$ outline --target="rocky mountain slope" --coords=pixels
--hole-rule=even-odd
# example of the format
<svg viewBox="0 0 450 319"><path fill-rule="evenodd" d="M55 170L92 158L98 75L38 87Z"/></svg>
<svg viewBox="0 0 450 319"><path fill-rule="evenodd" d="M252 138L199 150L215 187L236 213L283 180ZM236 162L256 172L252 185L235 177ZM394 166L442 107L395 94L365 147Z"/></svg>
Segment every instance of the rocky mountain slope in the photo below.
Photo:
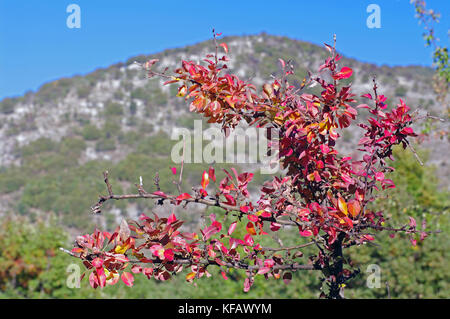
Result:
<svg viewBox="0 0 450 319"><path fill-rule="evenodd" d="M145 73L135 61L141 63L153 58L159 59L158 69L179 67L180 59L199 60L215 49L211 40L190 46L168 50L152 55L142 55L83 76L64 78L42 85L37 92L30 92L20 97L3 99L0 104L0 212L14 211L24 214L31 214L41 211L52 211L59 215L72 216L83 204L85 209L89 207L84 199L89 182L96 191L103 192L101 174L104 167L115 167L117 182L124 189L132 187L138 175L146 175L146 180L152 180L151 169L161 169L168 164L167 159L170 153L170 135L175 126L193 128L193 119L200 118L190 113L184 100L176 97L176 86L163 86L160 79L147 79ZM229 37L222 40L228 44L231 60L229 66L240 78L251 81L258 86L270 79L270 75L279 71L278 58L292 59L295 67L294 84L300 84L307 70L315 71L327 55L327 50L314 44L265 34L251 36ZM433 72L431 68L415 66L396 67L378 66L343 57L340 64L353 68L354 74L351 79L354 92L361 94L371 92L371 77L376 74L380 92L388 97L388 102L397 104L399 98L403 98L412 109L420 108L438 116L444 113L443 107L436 102L431 83ZM449 186L444 176L448 176L448 140L431 137L424 145L430 152L430 162L440 167L444 188ZM344 149L358 140L359 133L355 127L355 132L344 134ZM79 217L73 226L80 226L83 222ZM131 210L124 207L119 205L119 210ZM93 193L89 199L95 199L97 194Z"/></svg>

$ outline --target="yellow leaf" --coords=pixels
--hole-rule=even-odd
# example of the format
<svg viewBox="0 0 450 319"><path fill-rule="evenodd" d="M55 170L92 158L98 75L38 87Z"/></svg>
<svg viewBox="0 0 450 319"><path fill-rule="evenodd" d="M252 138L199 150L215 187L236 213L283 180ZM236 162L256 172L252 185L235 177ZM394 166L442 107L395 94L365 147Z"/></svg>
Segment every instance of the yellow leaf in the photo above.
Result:
<svg viewBox="0 0 450 319"><path fill-rule="evenodd" d="M117 245L115 248L115 252L119 254L123 254L128 250L129 246L128 245L120 246L122 245Z"/></svg>
<svg viewBox="0 0 450 319"><path fill-rule="evenodd" d="M177 97L184 97L186 95L187 91L187 89L185 85L181 86L178 90Z"/></svg>
<svg viewBox="0 0 450 319"><path fill-rule="evenodd" d="M326 135L329 130L331 130L332 126L330 121L328 120L326 120L319 123L319 133L323 135Z"/></svg>
<svg viewBox="0 0 450 319"><path fill-rule="evenodd" d="M186 275L186 280L189 281L195 278L196 273L194 272L192 272Z"/></svg>
<svg viewBox="0 0 450 319"><path fill-rule="evenodd" d="M338 205L339 209L343 214L348 215L348 211L347 204L343 198L341 197L339 197L338 201Z"/></svg>
<svg viewBox="0 0 450 319"><path fill-rule="evenodd" d="M284 123L284 119L283 116L278 116L274 118L274 122L280 125L282 125Z"/></svg>

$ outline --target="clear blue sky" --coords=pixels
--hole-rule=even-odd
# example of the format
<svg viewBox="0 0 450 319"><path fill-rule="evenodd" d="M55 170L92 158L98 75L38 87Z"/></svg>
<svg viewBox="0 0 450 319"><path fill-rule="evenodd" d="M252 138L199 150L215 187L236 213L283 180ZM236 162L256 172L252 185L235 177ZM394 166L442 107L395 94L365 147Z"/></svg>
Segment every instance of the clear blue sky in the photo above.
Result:
<svg viewBox="0 0 450 319"><path fill-rule="evenodd" d="M424 47L422 28L414 17L414 9L408 0L293 0L289 1L279 0L200 1L196 0L134 0L122 1L112 0L0 0L0 97L20 95L29 90L35 90L44 83L62 77L88 73L99 67L106 67L139 54L155 53L168 48L178 47L210 39L212 27L226 35L256 34L264 31L270 34L286 36L315 43L331 42L332 34L337 33L337 48L345 55L376 64L401 65L431 65L431 50ZM450 0L426 0L429 7L441 12L442 18L437 27L438 35L444 45L448 45ZM72 3L78 4L81 9L81 29L69 29L66 25L67 16L66 7ZM369 29L366 25L367 14L366 9L373 2L381 7L381 29Z"/></svg>

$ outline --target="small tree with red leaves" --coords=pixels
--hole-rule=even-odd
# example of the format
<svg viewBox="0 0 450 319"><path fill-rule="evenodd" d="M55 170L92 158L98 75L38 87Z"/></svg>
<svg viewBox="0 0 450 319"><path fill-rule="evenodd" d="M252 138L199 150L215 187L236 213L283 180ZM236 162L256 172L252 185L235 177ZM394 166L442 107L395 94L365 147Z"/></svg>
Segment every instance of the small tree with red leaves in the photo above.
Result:
<svg viewBox="0 0 450 319"><path fill-rule="evenodd" d="M282 76L264 85L260 94L252 84L240 80L236 75L227 73L228 48L225 43L217 44L217 35L214 31L215 54L207 54L203 64L183 60L180 67L171 75L152 70L157 59L149 61L143 65L150 77L156 76L168 79L164 84L179 84L178 96L190 102L190 111L203 114L210 123L219 123L226 132L244 121L250 126L272 128L278 132L279 157L283 173L262 185L259 200L252 203L247 188L253 173L224 170L226 178L217 182L214 168L210 167L202 174L200 186L191 193L181 193L183 164L179 173L178 194L168 194L161 190L156 180L156 190L147 192L140 183L136 194L115 195L108 180L108 172L103 173L109 195L101 196L93 211L100 214L104 201L137 198L157 199L159 204L167 202L174 205L194 203L222 208L225 212L222 220L212 213L208 225L197 232L182 232L180 227L183 223L174 213L167 218L142 213L138 220L123 221L113 233L97 230L92 234L77 237L75 247L68 253L82 260L87 269L90 285L94 288L115 284L121 279L128 287L133 285L134 275L142 275L159 280L166 280L187 268L186 280L192 282L203 276L210 276L209 269L216 266L226 281L229 268L245 270L244 292L250 289L256 276L263 276L268 280L282 278L286 283L291 280L293 270L321 271L323 275L321 297L342 298L344 285L361 271L343 254L346 248L365 244L374 240L373 233L382 231L407 233L414 245L419 237L422 241L431 231L417 230L415 221L411 216L405 225L388 225L382 211L374 211L371 204L380 196L380 191L394 188L394 182L385 176L394 169L388 165L387 159L393 160L392 147L399 144L414 151L408 140L416 135L411 127L415 119L406 103L400 99L398 106L388 109L385 96L379 94L374 78L373 92L362 95L363 102L359 104L349 85L342 84L342 80L350 78L353 72L351 68L337 66L341 58L334 46L326 45L329 56L315 75L309 74L298 88L289 84L289 77L294 71L291 65L280 59ZM335 147L341 135L337 131L348 129L357 116L360 109L365 109L371 114L365 122L358 125L365 131L356 148L362 154L359 160L340 154ZM258 242L258 238L282 231L284 227L298 228L298 245L291 247L265 247ZM323 91L318 95L305 93L305 89L313 84L320 85ZM246 233L241 239L234 231L238 224L245 224ZM316 250L309 256L303 256L301 249L308 246ZM297 262L301 256L306 262ZM223 48L225 55L218 54ZM210 187L218 182L214 190Z"/></svg>

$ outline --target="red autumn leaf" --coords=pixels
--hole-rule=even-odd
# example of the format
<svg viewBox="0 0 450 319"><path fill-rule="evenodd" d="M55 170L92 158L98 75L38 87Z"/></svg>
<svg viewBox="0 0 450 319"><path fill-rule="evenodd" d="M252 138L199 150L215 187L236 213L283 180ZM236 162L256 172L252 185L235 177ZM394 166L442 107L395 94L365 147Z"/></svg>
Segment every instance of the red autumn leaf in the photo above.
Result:
<svg viewBox="0 0 450 319"><path fill-rule="evenodd" d="M105 287L106 285L106 277L103 266L99 268L96 268L95 272L96 272L98 280L98 282L101 288Z"/></svg>
<svg viewBox="0 0 450 319"><path fill-rule="evenodd" d="M351 68L347 67L343 67L340 72L336 73L333 77L335 79L346 79L352 76L353 70Z"/></svg>
<svg viewBox="0 0 450 319"><path fill-rule="evenodd" d="M237 223L238 222L233 222L229 227L228 231L228 235L231 235L234 231L236 227Z"/></svg>
<svg viewBox="0 0 450 319"><path fill-rule="evenodd" d="M154 256L161 258L159 259L164 259L164 247L160 244L155 244L150 247L150 250Z"/></svg>
<svg viewBox="0 0 450 319"><path fill-rule="evenodd" d="M403 129L399 132L405 135L413 136L417 136L417 135L413 130L412 128L408 127Z"/></svg>
<svg viewBox="0 0 450 319"><path fill-rule="evenodd" d="M375 175L375 179L378 181L380 181L384 180L384 173L382 172L377 172Z"/></svg>
<svg viewBox="0 0 450 319"><path fill-rule="evenodd" d="M122 281L128 286L131 287L133 286L134 278L132 274L128 272L123 272L121 276Z"/></svg>
<svg viewBox="0 0 450 319"><path fill-rule="evenodd" d="M348 210L350 214L352 217L356 217L360 212L361 207L359 202L355 200L351 200L350 202L349 200L347 207L348 205Z"/></svg>
<svg viewBox="0 0 450 319"><path fill-rule="evenodd" d="M273 259L266 259L264 262L264 266L270 268L272 268L274 266L275 262Z"/></svg>
<svg viewBox="0 0 450 319"><path fill-rule="evenodd" d="M248 292L250 289L253 283L253 280L247 277L246 279L245 277L244 284L244 292Z"/></svg>
<svg viewBox="0 0 450 319"><path fill-rule="evenodd" d="M147 276L148 279L150 279L153 273L153 268L144 268L142 272L143 274Z"/></svg>
<svg viewBox="0 0 450 319"><path fill-rule="evenodd" d="M172 249L166 249L164 252L164 256L165 260L169 261L173 261L174 257L174 253Z"/></svg>
<svg viewBox="0 0 450 319"><path fill-rule="evenodd" d="M203 236L203 240L207 240L213 235L217 233L221 230L222 226L220 222L214 221L211 225L202 230Z"/></svg>
<svg viewBox="0 0 450 319"><path fill-rule="evenodd" d="M411 228L415 228L416 226L416 222L414 218L413 217L409 217L409 225Z"/></svg>
<svg viewBox="0 0 450 319"><path fill-rule="evenodd" d="M198 190L200 191L199 192L202 197L203 198L207 196L208 196L208 192L202 188Z"/></svg>
<svg viewBox="0 0 450 319"><path fill-rule="evenodd" d="M236 201L233 196L226 194L224 195L227 200L227 201L223 203L229 205L234 206L236 205Z"/></svg>
<svg viewBox="0 0 450 319"><path fill-rule="evenodd" d="M92 288L96 289L99 285L98 279L95 273L96 272L92 272L89 277L89 282Z"/></svg>
<svg viewBox="0 0 450 319"><path fill-rule="evenodd" d="M276 232L274 231L278 231L281 227L281 224L273 222L271 222L270 226L270 230Z"/></svg>
<svg viewBox="0 0 450 319"><path fill-rule="evenodd" d="M177 221L177 219L174 213L172 213L169 217L167 221L168 226L169 225Z"/></svg>
<svg viewBox="0 0 450 319"><path fill-rule="evenodd" d="M228 53L228 47L226 43L221 43L220 45L224 50L227 55Z"/></svg>
<svg viewBox="0 0 450 319"><path fill-rule="evenodd" d="M324 144L321 144L320 147L321 151L323 151L321 152L325 154L329 153L330 149L329 149L328 145Z"/></svg>
<svg viewBox="0 0 450 319"><path fill-rule="evenodd" d="M208 172L204 171L202 177L201 185L204 190L206 190L206 188L209 183L209 177Z"/></svg>
<svg viewBox="0 0 450 319"><path fill-rule="evenodd" d="M98 258L96 258L91 262L92 264L95 268L99 268L102 267L103 263L103 260L102 259L97 257Z"/></svg>
<svg viewBox="0 0 450 319"><path fill-rule="evenodd" d="M350 184L354 184L355 181L348 175L344 173L341 173L341 179L347 183Z"/></svg>
<svg viewBox="0 0 450 319"><path fill-rule="evenodd" d="M184 194L180 194L176 199L178 203L182 201L183 200L185 200L193 197L191 195L187 193L182 193Z"/></svg>
<svg viewBox="0 0 450 319"><path fill-rule="evenodd" d="M321 180L320 174L316 171L314 171L313 174L314 174L314 178L315 182L320 182Z"/></svg>
<svg viewBox="0 0 450 319"><path fill-rule="evenodd" d="M329 133L330 137L334 140L337 140L339 136L334 127L331 127L329 131Z"/></svg>
<svg viewBox="0 0 450 319"><path fill-rule="evenodd" d="M241 206L240 209L240 211L244 213L248 213L248 212L250 208L249 206Z"/></svg>
<svg viewBox="0 0 450 319"><path fill-rule="evenodd" d="M422 241L429 235L425 232L421 232L420 235L420 240Z"/></svg>
<svg viewBox="0 0 450 319"><path fill-rule="evenodd" d="M131 269L132 273L136 273L135 274L143 272L142 271L142 267L137 265L134 265Z"/></svg>
<svg viewBox="0 0 450 319"><path fill-rule="evenodd" d="M309 237L313 235L313 233L309 230L302 230L304 231L300 231L299 234L304 237Z"/></svg>
<svg viewBox="0 0 450 319"><path fill-rule="evenodd" d="M76 247L72 249L71 252L74 253L81 253L85 250L84 249L79 247Z"/></svg>
<svg viewBox="0 0 450 319"><path fill-rule="evenodd" d="M125 255L121 254L116 254L115 253L114 258L116 261L124 263L129 261L129 260Z"/></svg>
<svg viewBox="0 0 450 319"><path fill-rule="evenodd" d="M271 269L267 267L263 267L259 269L257 273L257 274L262 275L267 273L271 271Z"/></svg>
<svg viewBox="0 0 450 319"><path fill-rule="evenodd" d="M210 167L208 173L209 177L215 182L216 180L215 171L213 167Z"/></svg>
<svg viewBox="0 0 450 319"><path fill-rule="evenodd" d="M254 241L253 237L249 234L246 234L244 237L244 243L248 246L252 246L254 245Z"/></svg>

